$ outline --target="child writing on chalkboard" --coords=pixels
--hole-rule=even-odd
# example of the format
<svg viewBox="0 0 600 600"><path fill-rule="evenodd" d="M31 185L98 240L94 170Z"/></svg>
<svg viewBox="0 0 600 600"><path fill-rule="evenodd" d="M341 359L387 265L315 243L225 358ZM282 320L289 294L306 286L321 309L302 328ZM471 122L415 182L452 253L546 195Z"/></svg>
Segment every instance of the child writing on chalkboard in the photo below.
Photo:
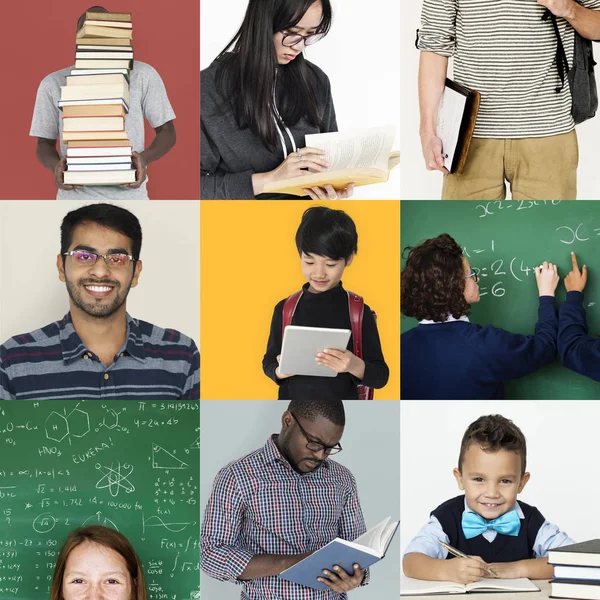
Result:
<svg viewBox="0 0 600 600"><path fill-rule="evenodd" d="M553 296L559 280L556 265L545 262L534 270L539 294L538 318L534 335L513 334L490 325L483 327L469 321L470 306L479 301L478 274L470 265L461 248L449 234L442 234L413 247L408 247L408 257L401 275L401 310L404 315L418 319L420 324L401 335L401 399L496 399L504 397L503 382L525 376L555 360L558 320Z"/></svg>
<svg viewBox="0 0 600 600"><path fill-rule="evenodd" d="M567 293L565 302L561 305L559 314L558 349L562 364L569 369L586 376L596 381L600 381L600 340L589 336L583 299L583 294L587 281L587 268L585 264L580 271L575 253L571 251L572 269L563 280Z"/></svg>
<svg viewBox="0 0 600 600"><path fill-rule="evenodd" d="M510 579L518 578L545 579L553 577L553 568L546 559L549 550L574 543L569 537L556 526L547 521L538 509L517 499L531 476L526 470L526 440L520 429L511 421L500 415L490 415L481 417L469 425L462 438L457 468L453 472L459 488L464 494L446 501L431 512L429 521L409 544L403 558L403 568L405 576L433 581L451 581L465 584L477 581L483 577ZM439 542L446 544L468 557L454 557Z"/></svg>
<svg viewBox="0 0 600 600"><path fill-rule="evenodd" d="M311 207L305 211L296 234L296 243L303 275L308 282L304 284L290 324L311 327L351 329L348 292L343 288L341 279L346 267L350 266L357 251L358 237L354 221L345 212L324 207ZM263 370L279 387L278 399L296 399L309 393L313 397L321 392L324 396L340 399L358 399L358 385L376 389L384 387L388 381L389 371L383 356L376 323L371 309L365 304L362 316L362 359L352 353L354 338L350 337L346 351L328 349L314 357L317 362L335 371L338 375L334 377L320 377L280 373L278 366L281 352L284 299L275 305L266 352L263 359Z"/></svg>

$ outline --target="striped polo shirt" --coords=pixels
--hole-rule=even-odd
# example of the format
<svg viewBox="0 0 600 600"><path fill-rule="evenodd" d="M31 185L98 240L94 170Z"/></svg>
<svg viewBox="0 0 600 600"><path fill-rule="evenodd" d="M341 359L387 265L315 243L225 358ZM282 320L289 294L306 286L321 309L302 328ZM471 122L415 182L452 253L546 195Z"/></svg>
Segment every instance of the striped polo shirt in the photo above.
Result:
<svg viewBox="0 0 600 600"><path fill-rule="evenodd" d="M481 93L481 103L473 136L481 138L516 138L541 137L566 133L575 128L571 113L571 97L568 82L558 94L554 89L561 85L555 59L557 42L551 20L542 21L546 9L534 0L423 0L423 4L418 46L420 50L430 51L454 59L453 80ZM569 64L573 64L574 44L574 29L565 19L556 18ZM600 0L579 0L580 5L590 9L600 10Z"/></svg>
<svg viewBox="0 0 600 600"><path fill-rule="evenodd" d="M127 334L125 343L115 357L113 364L107 367L97 356L86 347L75 330L69 312L61 321L55 322L33 332L15 336L0 347L0 399L150 400L199 399L199 352L193 340L174 330L161 328L146 322L134 319L127 313Z"/></svg>
<svg viewBox="0 0 600 600"><path fill-rule="evenodd" d="M201 534L201 567L205 573L221 581L228 581L243 585L242 600L284 599L289 600L346 600L347 593L315 590L274 576L242 581L238 578L254 555L261 554L289 555L315 551L338 537L351 541L364 533L366 529L354 477L347 468L328 458L314 471L304 474L297 473L279 450L275 442L277 435L272 435L263 447L227 465L218 473L205 511ZM367 585L369 581L368 570L361 585Z"/></svg>

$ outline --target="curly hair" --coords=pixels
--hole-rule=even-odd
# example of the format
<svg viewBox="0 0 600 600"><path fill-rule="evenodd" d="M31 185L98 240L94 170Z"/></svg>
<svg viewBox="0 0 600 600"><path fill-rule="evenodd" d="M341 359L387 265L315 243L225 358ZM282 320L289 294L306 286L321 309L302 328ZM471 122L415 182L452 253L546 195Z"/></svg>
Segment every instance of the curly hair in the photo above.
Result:
<svg viewBox="0 0 600 600"><path fill-rule="evenodd" d="M405 247L403 255L408 251L405 266L401 274L401 311L404 315L421 320L445 321L451 315L456 318L470 313L471 307L464 297L465 279L462 249L450 235L442 234L434 238L428 239L414 247Z"/></svg>
<svg viewBox="0 0 600 600"><path fill-rule="evenodd" d="M526 471L526 439L520 428L510 420L500 415L482 416L468 426L462 439L457 468L461 471L465 453L472 444L476 444L487 452L496 452L502 449L520 454L522 466L522 475Z"/></svg>

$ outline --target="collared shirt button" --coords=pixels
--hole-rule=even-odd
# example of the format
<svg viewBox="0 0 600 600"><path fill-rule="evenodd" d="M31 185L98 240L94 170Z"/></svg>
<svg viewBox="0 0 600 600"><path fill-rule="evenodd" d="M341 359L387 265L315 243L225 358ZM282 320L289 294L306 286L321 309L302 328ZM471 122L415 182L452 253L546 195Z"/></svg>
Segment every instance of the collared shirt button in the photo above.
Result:
<svg viewBox="0 0 600 600"><path fill-rule="evenodd" d="M86 354L84 354L83 357L83 359L87 359L90 357Z"/></svg>
<svg viewBox="0 0 600 600"><path fill-rule="evenodd" d="M107 380L109 379L109 374L107 373L104 374L104 379Z"/></svg>
<svg viewBox="0 0 600 600"><path fill-rule="evenodd" d="M122 354L121 352L119 356L121 357L125 356L124 355L123 351Z"/></svg>

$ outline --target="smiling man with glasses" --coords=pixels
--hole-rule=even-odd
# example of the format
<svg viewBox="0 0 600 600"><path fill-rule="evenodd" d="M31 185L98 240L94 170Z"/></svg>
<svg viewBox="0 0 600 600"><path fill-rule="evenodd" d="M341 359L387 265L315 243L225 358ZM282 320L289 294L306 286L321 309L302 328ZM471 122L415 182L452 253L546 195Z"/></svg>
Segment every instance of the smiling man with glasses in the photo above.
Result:
<svg viewBox="0 0 600 600"><path fill-rule="evenodd" d="M340 440L344 431L345 415L343 403L339 400L292 400L283 415L281 433L271 435L265 446L227 465L217 475L206 510L201 535L201 568L209 575L221 581L229 581L244 585L243 598L250 600L269 598L284 598L288 600L346 600L346 592L368 583L368 573L361 571L356 564L353 574L338 567L333 573L325 564L322 580L332 591L318 591L278 578L278 574L302 560L337 537L351 541L366 531L354 478L348 469L329 459L330 455L341 452Z"/></svg>
<svg viewBox="0 0 600 600"><path fill-rule="evenodd" d="M0 399L91 399L140 400L199 399L199 352L193 340L174 330L162 329L149 323L135 319L126 312L126 300L131 288L136 287L142 270L141 252L142 230L137 217L123 208L108 204L93 204L68 212L61 225L61 250L56 263L60 281L65 282L71 309L63 319L33 332L15 336L0 347Z"/></svg>

